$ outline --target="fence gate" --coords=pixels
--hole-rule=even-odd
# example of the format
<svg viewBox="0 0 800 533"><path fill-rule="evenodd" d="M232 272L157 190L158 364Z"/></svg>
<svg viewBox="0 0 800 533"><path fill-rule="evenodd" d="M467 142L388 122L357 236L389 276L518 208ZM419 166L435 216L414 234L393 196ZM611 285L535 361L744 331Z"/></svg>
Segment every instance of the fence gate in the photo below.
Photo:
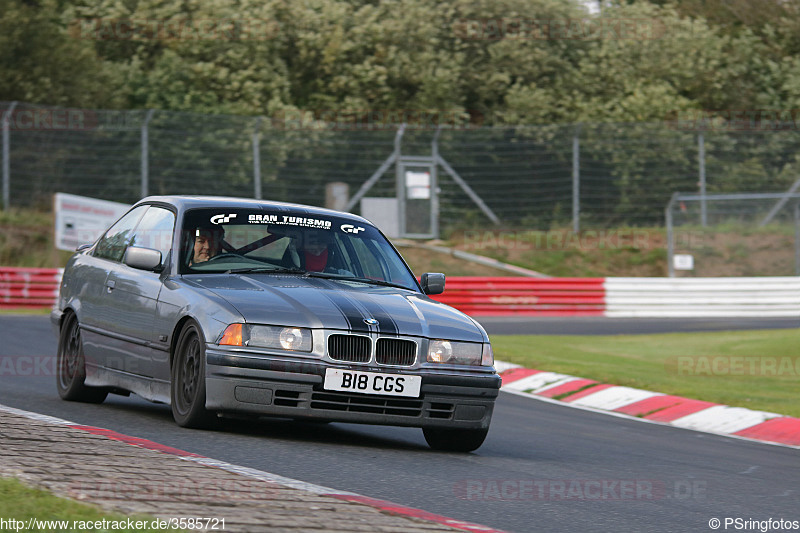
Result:
<svg viewBox="0 0 800 533"><path fill-rule="evenodd" d="M700 195L675 192L665 210L668 277L677 277L676 269L683 275L706 277L719 277L719 265L722 260L737 267L738 274L721 274L729 276L777 276L800 275L800 193L737 193ZM703 267L715 263L716 271Z"/></svg>
<svg viewBox="0 0 800 533"><path fill-rule="evenodd" d="M400 234L408 238L438 238L438 202L437 169L435 162L429 157L420 157L402 156L397 166L397 187L399 204Z"/></svg>
<svg viewBox="0 0 800 533"><path fill-rule="evenodd" d="M444 171L466 194L495 225L499 224L500 220L495 214L438 152L438 139L442 129L438 127L431 143L431 156L402 156L401 151L401 143L406 125L404 124L399 127L395 136L394 151L362 185L356 193L348 202L344 210L351 211L370 189L394 163L396 171L396 197L397 219L387 222L387 226L396 227L398 233L389 237L434 239L439 237L439 193L437 169L441 167ZM379 209L384 209L389 206L384 203Z"/></svg>

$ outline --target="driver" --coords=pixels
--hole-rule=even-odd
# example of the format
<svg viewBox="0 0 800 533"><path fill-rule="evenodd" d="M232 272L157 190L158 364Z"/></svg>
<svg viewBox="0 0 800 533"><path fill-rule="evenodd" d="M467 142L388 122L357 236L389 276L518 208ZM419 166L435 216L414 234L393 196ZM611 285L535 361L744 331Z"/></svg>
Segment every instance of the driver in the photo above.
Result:
<svg viewBox="0 0 800 533"><path fill-rule="evenodd" d="M194 235L193 254L189 264L191 266L197 263L205 262L219 254L222 246L221 244L224 238L224 229L219 226L203 226L196 228Z"/></svg>
<svg viewBox="0 0 800 533"><path fill-rule="evenodd" d="M329 235L322 230L315 230L314 229L304 231L302 237L302 249L305 267L306 271L317 272L321 272L325 270L328 263L328 258L329 252L328 248L329 240Z"/></svg>
<svg viewBox="0 0 800 533"><path fill-rule="evenodd" d="M335 257L333 236L329 230L310 229L303 231L302 238L301 253L306 272L322 272L347 276L353 276L352 272L343 268L337 268L341 266Z"/></svg>

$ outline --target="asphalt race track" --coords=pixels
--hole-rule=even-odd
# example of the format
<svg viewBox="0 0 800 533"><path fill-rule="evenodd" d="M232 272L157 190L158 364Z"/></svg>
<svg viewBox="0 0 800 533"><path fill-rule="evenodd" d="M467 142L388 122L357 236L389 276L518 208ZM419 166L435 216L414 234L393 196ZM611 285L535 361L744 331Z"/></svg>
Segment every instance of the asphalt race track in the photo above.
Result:
<svg viewBox="0 0 800 533"><path fill-rule="evenodd" d="M711 518L774 519L800 520L800 463L798 450L705 434L565 407L501 393L487 442L474 454L454 454L429 451L419 430L342 424L318 425L267 419L256 424L229 422L223 431L186 430L174 425L168 406L151 404L134 397L110 396L102 406L63 402L56 393L53 375L44 361L55 354L56 340L46 316L0 316L3 339L0 351L0 404L110 429L218 459L325 486L350 491L509 531L593 531L682 532L708 531ZM484 321L490 333L623 333L631 325L621 321L559 319L495 319ZM752 327L796 327L798 322L771 319L770 326L758 321ZM747 327L746 321L704 321L726 329ZM695 321L684 321L687 331Z"/></svg>

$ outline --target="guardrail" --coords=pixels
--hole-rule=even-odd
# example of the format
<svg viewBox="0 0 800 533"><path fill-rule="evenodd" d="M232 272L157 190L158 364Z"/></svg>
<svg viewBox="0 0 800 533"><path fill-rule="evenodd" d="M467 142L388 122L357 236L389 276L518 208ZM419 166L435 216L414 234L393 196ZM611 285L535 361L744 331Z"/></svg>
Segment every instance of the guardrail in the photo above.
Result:
<svg viewBox="0 0 800 533"><path fill-rule="evenodd" d="M477 316L486 315L500 316L509 315L524 316L537 315L558 316L579 315L586 316L597 315L602 316L605 309L605 299L604 278L550 278L492 277L451 277L447 279L445 293L433 297L438 301L452 306L468 314Z"/></svg>
<svg viewBox="0 0 800 533"><path fill-rule="evenodd" d="M47 307L52 306L57 299L63 269L43 268L0 267L0 309L17 309Z"/></svg>
<svg viewBox="0 0 800 533"><path fill-rule="evenodd" d="M800 317L800 277L730 277L718 278L607 278L605 282L606 296L605 316L618 317Z"/></svg>
<svg viewBox="0 0 800 533"><path fill-rule="evenodd" d="M433 298L474 316L593 316L626 317L800 317L800 277L726 278L560 278L487 277L449 277L444 293ZM57 298L62 269L0 267L0 309L42 308L52 306Z"/></svg>

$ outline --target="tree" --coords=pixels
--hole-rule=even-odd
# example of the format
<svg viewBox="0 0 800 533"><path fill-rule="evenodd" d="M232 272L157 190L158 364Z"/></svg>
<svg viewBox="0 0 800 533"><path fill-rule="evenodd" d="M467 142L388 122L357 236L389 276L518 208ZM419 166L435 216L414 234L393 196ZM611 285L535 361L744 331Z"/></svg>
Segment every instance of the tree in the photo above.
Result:
<svg viewBox="0 0 800 533"><path fill-rule="evenodd" d="M58 12L58 6L54 0L43 0L38 3L19 0L0 0L0 67L0 100L16 100L54 105L78 107L116 107L126 102L118 90L121 80L116 65L103 62L97 55L91 42L71 38L66 27L53 13Z"/></svg>

